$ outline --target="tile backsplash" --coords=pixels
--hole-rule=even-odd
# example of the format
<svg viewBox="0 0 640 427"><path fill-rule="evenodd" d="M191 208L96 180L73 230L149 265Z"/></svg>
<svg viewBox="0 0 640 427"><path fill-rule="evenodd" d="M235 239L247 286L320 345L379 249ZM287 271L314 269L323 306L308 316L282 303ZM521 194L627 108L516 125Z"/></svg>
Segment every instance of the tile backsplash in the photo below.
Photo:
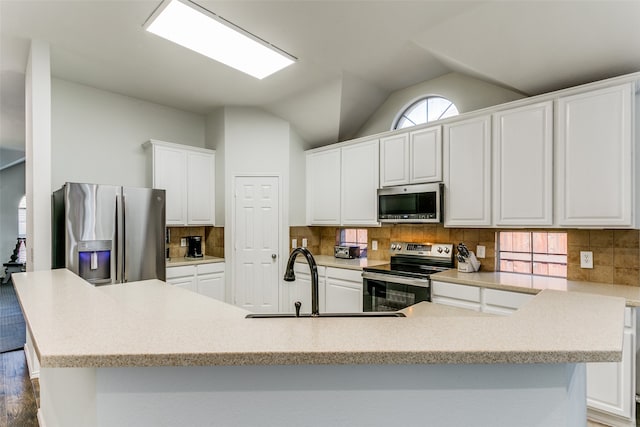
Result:
<svg viewBox="0 0 640 427"><path fill-rule="evenodd" d="M202 251L204 255L220 257L224 257L224 227L212 227L208 226L192 227L173 227L169 227L170 232L169 255L172 258L180 258L186 255L188 247L180 245L181 239L190 236L200 236L203 238Z"/></svg>
<svg viewBox="0 0 640 427"><path fill-rule="evenodd" d="M567 231L567 279L574 280L640 286L640 230L597 230L549 229L548 231ZM455 244L463 242L474 252L478 244L486 247L486 257L480 260L482 264L481 271L496 271L496 233L503 229L474 229L446 228L441 225L411 225L399 224L368 228L368 258L374 260L389 260L388 249L392 241L421 242L446 242ZM333 255L333 248L336 242L336 233L339 227L290 227L290 239L297 239L300 246L303 238L307 238L307 245L313 254ZM580 251L593 251L594 269L580 269ZM372 251L372 240L378 241L378 251Z"/></svg>

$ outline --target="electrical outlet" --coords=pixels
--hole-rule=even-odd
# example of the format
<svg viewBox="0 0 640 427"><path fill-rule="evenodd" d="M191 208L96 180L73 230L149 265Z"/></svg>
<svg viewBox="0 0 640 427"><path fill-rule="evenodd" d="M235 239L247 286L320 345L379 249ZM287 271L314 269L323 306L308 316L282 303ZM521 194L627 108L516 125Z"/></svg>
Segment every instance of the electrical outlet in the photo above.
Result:
<svg viewBox="0 0 640 427"><path fill-rule="evenodd" d="M478 245L476 248L476 254L477 258L485 258L485 246L481 245Z"/></svg>
<svg viewBox="0 0 640 427"><path fill-rule="evenodd" d="M297 248L297 239L292 239L291 242L291 247L293 248Z"/></svg>
<svg viewBox="0 0 640 427"><path fill-rule="evenodd" d="M307 246L308 241L306 240L308 239L304 238L302 240L302 247L306 248Z"/></svg>
<svg viewBox="0 0 640 427"><path fill-rule="evenodd" d="M378 241L376 240L372 240L372 250L376 251L377 249L378 251Z"/></svg>
<svg viewBox="0 0 640 427"><path fill-rule="evenodd" d="M580 264L581 268L585 268L592 269L593 267L593 255L592 251L580 251Z"/></svg>
<svg viewBox="0 0 640 427"><path fill-rule="evenodd" d="M180 246L182 247L186 247L187 245L187 239L185 238L181 238L180 241Z"/></svg>

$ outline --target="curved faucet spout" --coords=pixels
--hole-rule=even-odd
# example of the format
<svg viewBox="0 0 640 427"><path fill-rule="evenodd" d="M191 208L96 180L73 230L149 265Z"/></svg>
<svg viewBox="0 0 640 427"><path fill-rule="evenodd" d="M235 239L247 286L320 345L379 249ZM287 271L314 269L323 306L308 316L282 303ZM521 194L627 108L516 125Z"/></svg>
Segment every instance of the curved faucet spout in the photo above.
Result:
<svg viewBox="0 0 640 427"><path fill-rule="evenodd" d="M293 268L295 260L298 254L301 254L305 257L310 269L311 275L311 291L312 295L311 302L312 307L311 314L313 316L319 316L319 281L316 261L310 251L307 248L299 247L292 250L288 260L284 277L285 281L295 281L295 276Z"/></svg>

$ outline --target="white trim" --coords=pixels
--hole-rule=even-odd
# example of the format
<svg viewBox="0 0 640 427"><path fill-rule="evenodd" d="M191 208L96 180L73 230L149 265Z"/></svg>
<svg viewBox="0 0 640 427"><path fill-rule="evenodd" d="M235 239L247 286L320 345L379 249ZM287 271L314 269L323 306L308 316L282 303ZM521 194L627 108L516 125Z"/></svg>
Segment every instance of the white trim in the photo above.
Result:
<svg viewBox="0 0 640 427"><path fill-rule="evenodd" d="M143 148L148 148L154 145L162 146L175 149L186 150L191 150L197 152L205 153L210 154L215 153L215 150L208 149L200 147L182 144L178 144L170 142L163 141L159 140L151 139L142 144Z"/></svg>

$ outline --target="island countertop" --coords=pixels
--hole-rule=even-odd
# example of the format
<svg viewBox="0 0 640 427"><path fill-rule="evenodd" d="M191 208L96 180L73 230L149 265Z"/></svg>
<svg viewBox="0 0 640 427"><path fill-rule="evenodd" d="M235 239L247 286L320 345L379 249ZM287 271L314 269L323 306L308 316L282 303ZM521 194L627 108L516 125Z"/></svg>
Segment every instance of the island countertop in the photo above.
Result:
<svg viewBox="0 0 640 427"><path fill-rule="evenodd" d="M472 316L453 310L447 311L425 302L408 309L406 318L341 318L245 319L246 310L155 280L94 287L69 271L63 269L15 274L16 289L41 367L122 367L157 366L260 365L343 364L481 364L504 363L570 363L619 361L621 357L625 299L580 293L545 290L511 316Z"/></svg>

